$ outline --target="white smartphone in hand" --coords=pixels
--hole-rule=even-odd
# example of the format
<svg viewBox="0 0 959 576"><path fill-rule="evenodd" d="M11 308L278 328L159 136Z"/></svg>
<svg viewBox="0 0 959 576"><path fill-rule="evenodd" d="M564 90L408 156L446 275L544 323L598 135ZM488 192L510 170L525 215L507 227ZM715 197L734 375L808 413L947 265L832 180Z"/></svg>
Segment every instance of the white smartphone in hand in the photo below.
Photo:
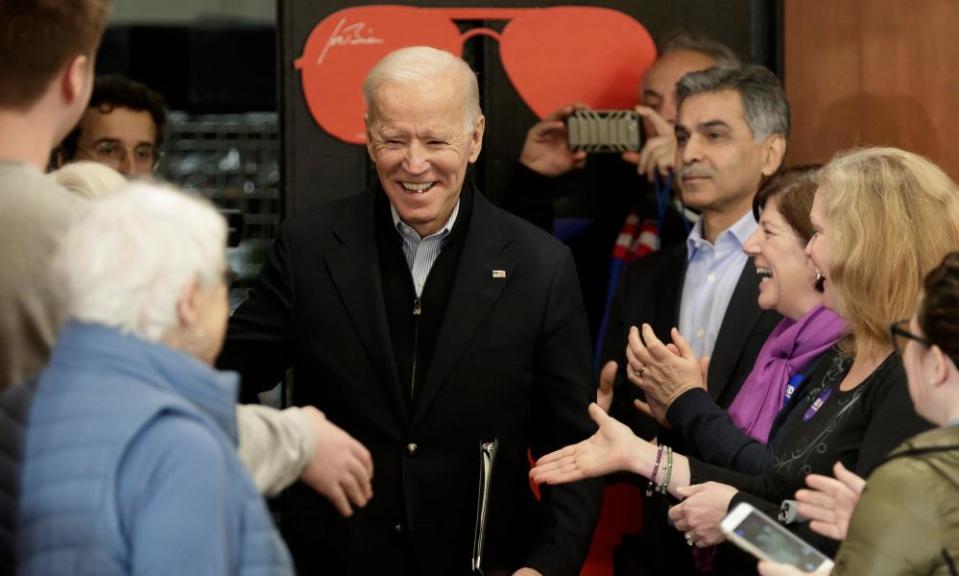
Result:
<svg viewBox="0 0 959 576"><path fill-rule="evenodd" d="M720 525L721 530L728 539L743 549L762 560L767 560L793 566L807 572L814 572L831 569L833 565L832 560L792 533L776 521L747 503L740 503L723 519Z"/></svg>

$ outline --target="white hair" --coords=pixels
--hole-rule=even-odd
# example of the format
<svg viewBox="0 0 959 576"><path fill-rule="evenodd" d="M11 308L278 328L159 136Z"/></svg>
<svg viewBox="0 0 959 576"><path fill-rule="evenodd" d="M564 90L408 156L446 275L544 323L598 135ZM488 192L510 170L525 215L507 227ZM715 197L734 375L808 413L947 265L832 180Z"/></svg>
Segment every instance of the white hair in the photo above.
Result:
<svg viewBox="0 0 959 576"><path fill-rule="evenodd" d="M103 197L116 191L126 185L127 181L123 175L106 165L92 161L85 160L69 163L50 173L47 177L62 187L83 197L91 199Z"/></svg>
<svg viewBox="0 0 959 576"><path fill-rule="evenodd" d="M163 185L137 182L94 202L65 236L53 261L54 280L61 291L69 316L80 321L107 325L156 343L179 325L177 304L183 290L192 280L208 287L221 280L225 265L226 222L209 201Z"/></svg>
<svg viewBox="0 0 959 576"><path fill-rule="evenodd" d="M433 80L446 73L456 73L464 83L465 109L464 119L466 132L472 132L481 114L479 99L478 81L476 75L465 61L448 52L425 46L415 46L396 50L388 54L377 63L367 76L363 85L363 92L369 121L373 121L374 105L379 87L384 82L422 83Z"/></svg>

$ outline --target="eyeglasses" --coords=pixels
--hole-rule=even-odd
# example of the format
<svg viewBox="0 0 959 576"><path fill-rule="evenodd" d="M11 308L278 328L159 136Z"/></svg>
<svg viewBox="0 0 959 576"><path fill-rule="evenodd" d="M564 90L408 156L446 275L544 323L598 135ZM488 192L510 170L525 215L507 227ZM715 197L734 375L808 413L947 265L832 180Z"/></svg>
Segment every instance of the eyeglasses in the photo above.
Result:
<svg viewBox="0 0 959 576"><path fill-rule="evenodd" d="M573 6L542 8L422 8L406 6L381 5L346 8L324 18L311 31L301 56L293 64L302 73L302 90L313 119L330 135L351 144L365 144L363 81L370 70L385 55L404 46L428 45L461 57L465 41L480 35L497 39L503 67L513 86L532 111L540 118L574 101L599 109L625 109L634 106L640 78L656 57L655 44L645 27L629 15L608 8ZM500 32L482 26L462 32L455 21L509 21Z"/></svg>
<svg viewBox="0 0 959 576"><path fill-rule="evenodd" d="M142 172L154 170L159 161L160 155L155 145L148 143L141 143L133 148L132 153L119 141L114 139L104 139L96 142L86 154L97 161L118 169L130 154L133 166Z"/></svg>
<svg viewBox="0 0 959 576"><path fill-rule="evenodd" d="M915 334L908 330L910 319L903 319L891 324L889 328L893 344L895 348L900 355L904 354L905 347L909 340L916 341L928 347L932 346L931 342L925 338Z"/></svg>

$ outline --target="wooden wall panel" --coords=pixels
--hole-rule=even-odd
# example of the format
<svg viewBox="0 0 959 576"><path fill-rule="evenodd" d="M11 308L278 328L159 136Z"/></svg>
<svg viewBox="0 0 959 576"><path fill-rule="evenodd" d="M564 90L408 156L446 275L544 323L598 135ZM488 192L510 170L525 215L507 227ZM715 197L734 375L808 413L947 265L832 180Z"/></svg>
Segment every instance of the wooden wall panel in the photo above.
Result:
<svg viewBox="0 0 959 576"><path fill-rule="evenodd" d="M785 87L792 110L792 133L788 154L788 163L821 162L829 158L834 150L852 145L856 140L860 120L855 106L842 116L841 121L823 121L822 112L840 102L855 100L861 92L859 73L861 66L860 42L860 22L857 0L834 2L826 0L787 0L785 4L784 23L784 75ZM821 142L831 143L827 150Z"/></svg>
<svg viewBox="0 0 959 576"><path fill-rule="evenodd" d="M933 159L955 178L959 177L959 149L948 144L959 136L959 46L959 3L952 0L918 0L910 3L899 0L786 0L784 16L784 70L786 91L793 108L794 128L789 157L790 163L826 161L836 151L856 145L892 145L919 152Z"/></svg>

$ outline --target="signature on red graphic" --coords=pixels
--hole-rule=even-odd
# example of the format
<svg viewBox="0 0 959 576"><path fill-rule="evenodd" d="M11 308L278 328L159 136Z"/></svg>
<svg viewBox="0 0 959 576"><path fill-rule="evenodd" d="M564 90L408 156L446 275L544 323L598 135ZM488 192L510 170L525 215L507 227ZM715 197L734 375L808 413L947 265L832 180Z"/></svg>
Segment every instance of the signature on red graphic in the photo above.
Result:
<svg viewBox="0 0 959 576"><path fill-rule="evenodd" d="M372 27L367 31L365 22L358 22L347 25L347 18L342 18L337 25L324 47L317 61L317 64L322 64L330 48L337 46L350 46L383 44L384 40L373 35Z"/></svg>

